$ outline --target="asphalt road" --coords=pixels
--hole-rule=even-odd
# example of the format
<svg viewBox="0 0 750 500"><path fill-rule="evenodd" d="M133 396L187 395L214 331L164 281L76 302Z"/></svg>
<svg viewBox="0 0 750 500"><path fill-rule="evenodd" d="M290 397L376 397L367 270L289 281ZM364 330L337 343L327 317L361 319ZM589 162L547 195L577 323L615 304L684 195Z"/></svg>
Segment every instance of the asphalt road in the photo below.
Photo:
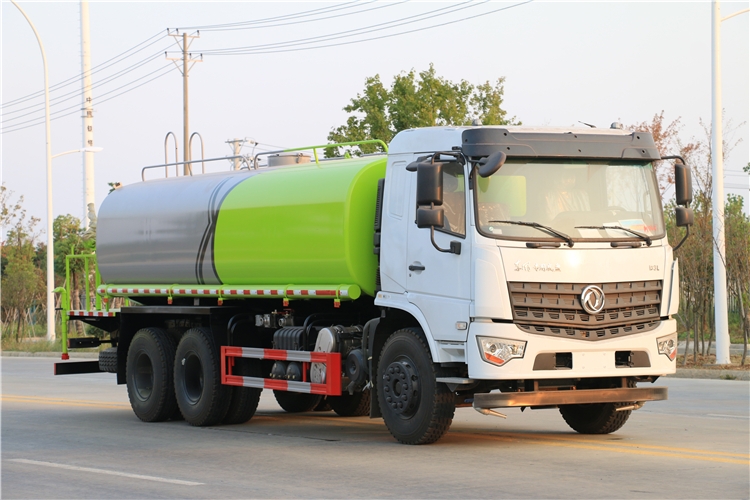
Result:
<svg viewBox="0 0 750 500"><path fill-rule="evenodd" d="M380 420L338 417L332 412L287 415L277 406L272 394L264 391L257 415L245 425L195 429L184 422L144 424L131 413L125 387L115 385L114 374L97 374L53 377L51 358L2 358L2 498L266 498L270 497L383 498L748 498L750 494L750 385L749 381L669 379L656 382L669 387L670 400L650 403L633 414L627 424L614 435L584 436L571 432L556 410L507 410L508 420L481 415L469 408L458 409L450 432L435 445L407 446L396 443Z"/></svg>

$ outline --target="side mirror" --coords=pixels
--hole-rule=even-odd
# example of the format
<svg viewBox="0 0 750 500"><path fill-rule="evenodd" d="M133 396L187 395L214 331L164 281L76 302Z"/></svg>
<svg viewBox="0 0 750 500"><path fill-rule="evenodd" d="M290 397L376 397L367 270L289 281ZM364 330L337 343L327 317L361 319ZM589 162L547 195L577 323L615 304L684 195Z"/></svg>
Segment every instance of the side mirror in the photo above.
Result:
<svg viewBox="0 0 750 500"><path fill-rule="evenodd" d="M442 163L419 163L417 166L417 187L416 200L418 205L442 205L443 201L443 188Z"/></svg>
<svg viewBox="0 0 750 500"><path fill-rule="evenodd" d="M417 211L416 221L418 228L425 228L444 227L444 209L441 207L420 207Z"/></svg>
<svg viewBox="0 0 750 500"><path fill-rule="evenodd" d="M507 159L507 155L503 151L499 151L488 156L481 165L478 170L479 176L483 178L489 177L500 169Z"/></svg>
<svg viewBox="0 0 750 500"><path fill-rule="evenodd" d="M692 201L692 185L691 170L686 165L677 163L674 168L675 187L676 205L688 206ZM692 223L692 216L691 218L691 225Z"/></svg>
<svg viewBox="0 0 750 500"><path fill-rule="evenodd" d="M680 207L676 207L675 211L676 223L677 227L683 227L693 225L694 221L694 214L692 208Z"/></svg>

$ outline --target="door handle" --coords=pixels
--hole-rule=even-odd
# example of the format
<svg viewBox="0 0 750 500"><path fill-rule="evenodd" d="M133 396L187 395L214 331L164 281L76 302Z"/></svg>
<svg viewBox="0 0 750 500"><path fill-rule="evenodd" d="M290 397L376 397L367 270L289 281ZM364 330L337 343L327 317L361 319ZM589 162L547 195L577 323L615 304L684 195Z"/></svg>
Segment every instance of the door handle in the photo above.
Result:
<svg viewBox="0 0 750 500"><path fill-rule="evenodd" d="M413 265L409 265L408 269L411 271L423 271L426 269L425 266L421 265L417 265L411 264Z"/></svg>

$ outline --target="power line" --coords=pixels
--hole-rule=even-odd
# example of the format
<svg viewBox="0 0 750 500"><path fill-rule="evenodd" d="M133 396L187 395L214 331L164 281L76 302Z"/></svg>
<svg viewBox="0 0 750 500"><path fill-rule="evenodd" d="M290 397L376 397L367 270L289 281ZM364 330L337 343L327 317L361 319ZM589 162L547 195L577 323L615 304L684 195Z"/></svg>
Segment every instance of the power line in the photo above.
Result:
<svg viewBox="0 0 750 500"><path fill-rule="evenodd" d="M90 74L95 74L122 61L155 44L158 40L154 41L130 54L125 56L129 52L150 41L157 37L164 36L161 32L117 55L91 68ZM44 95L44 89L4 103L0 107L5 108L9 106L13 106L21 103ZM50 93L59 89L81 81L84 75L82 73L57 83L49 87ZM159 53L163 52L163 48Z"/></svg>
<svg viewBox="0 0 750 500"><path fill-rule="evenodd" d="M391 34L342 42L323 45L315 45L310 47L288 48L275 48L272 46L281 44L268 44L230 49L215 49L202 52L211 55L234 55L257 54L272 54L282 52L294 52L304 50L310 50L341 46L384 39L432 29L474 19L517 7L533 2L535 0L526 0L526 1L504 7L479 14L458 19L452 19L446 22ZM303 39L289 42L287 46L300 45L306 40L312 39ZM331 40L338 38L345 38L352 35L341 36L343 37L328 38ZM269 50L260 50L267 46L269 46ZM326 36L332 37L336 34ZM372 31L381 31L379 30L369 30Z"/></svg>
<svg viewBox="0 0 750 500"><path fill-rule="evenodd" d="M103 79L90 87L92 89L96 89L120 77L125 75L146 64L160 57L164 52L159 52ZM50 100L50 105L55 106L61 103L80 96L88 89L83 90L75 90L55 97ZM44 103L40 103L17 109L17 110L3 112L3 122L17 119L30 113L27 113L18 117L8 118L4 118L8 115L14 114L26 110L34 108L39 111L44 109Z"/></svg>
<svg viewBox="0 0 750 500"><path fill-rule="evenodd" d="M305 17L313 13L320 13L329 12L351 8L357 4L363 4L358 0L357 0L333 6L316 9L266 18L257 20L210 25L183 27L182 29L213 30L229 27L243 25L261 24L267 22L286 19L292 19L300 17ZM365 2L369 4L373 2Z"/></svg>
<svg viewBox="0 0 750 500"><path fill-rule="evenodd" d="M99 104L99 98L126 87L151 75L164 69L165 66L144 75L121 86L101 94L95 100L92 104ZM57 111L51 114L51 116L72 109L80 109L80 104L75 104ZM10 120L14 120L19 119L30 115L39 113L41 111L37 110L37 111L30 112ZM12 127L36 120L34 119L24 122L7 125L4 128ZM6 123L5 119L2 123Z"/></svg>
<svg viewBox="0 0 750 500"><path fill-rule="evenodd" d="M464 2L454 5L394 20L335 33L306 38L295 40L250 46L221 49L210 49L202 51L204 54L223 55L230 55L230 53L253 53L260 49L269 48L288 47L315 43L354 36L384 29L391 29L406 24L415 22L415 17L417 22L453 13L462 10L475 7L489 2L491 0L484 0L479 3L472 3L472 0L465 0Z"/></svg>
<svg viewBox="0 0 750 500"><path fill-rule="evenodd" d="M97 100L96 104L98 105L113 99L130 92L164 76L175 70L170 64L163 67L169 70L160 74L138 85L113 96L106 98L108 99ZM45 122L45 118L40 118L34 123L25 126L19 127L20 124L14 124L10 130L3 129L1 133L3 134L15 132L20 130L39 125ZM51 119L52 121L77 113L78 109ZM128 83L122 87L129 85ZM134 83L136 80L129 83Z"/></svg>
<svg viewBox="0 0 750 500"><path fill-rule="evenodd" d="M232 31L254 29L261 29L300 24L320 21L349 16L356 15L381 9L393 7L411 1L409 0L403 0L398 2L383 4L371 8L358 10L353 12L349 12L311 19L301 20L297 20L286 22L279 22L275 24L268 24L257 26L253 25L245 26L239 26L223 28L205 29L202 31ZM376 2L378 0L372 0L361 5L365 5Z"/></svg>

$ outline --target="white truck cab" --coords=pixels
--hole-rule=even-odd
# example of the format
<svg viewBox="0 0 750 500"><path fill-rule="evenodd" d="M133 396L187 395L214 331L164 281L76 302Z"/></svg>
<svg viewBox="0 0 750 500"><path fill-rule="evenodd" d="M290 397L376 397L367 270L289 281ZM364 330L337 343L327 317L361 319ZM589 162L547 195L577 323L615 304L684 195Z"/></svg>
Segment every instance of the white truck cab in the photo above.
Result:
<svg viewBox="0 0 750 500"><path fill-rule="evenodd" d="M448 367L466 366L441 379L454 388L480 386L512 393L475 394L473 404L476 409L570 403L621 403L631 409L648 399L666 399L666 390L642 392L621 401L605 391L611 389L635 390L635 381L654 381L657 377L675 372L676 323L672 316L678 310L678 266L666 236L660 195L652 162L661 159L649 134L613 129L490 127L448 127L410 130L399 133L390 144L381 218L380 289L374 302L379 306L406 312L418 321L435 363ZM588 387L581 380L607 381L587 385L602 390L598 401L585 391L565 390ZM517 402L520 391L535 394ZM540 396L540 387L553 389Z"/></svg>

